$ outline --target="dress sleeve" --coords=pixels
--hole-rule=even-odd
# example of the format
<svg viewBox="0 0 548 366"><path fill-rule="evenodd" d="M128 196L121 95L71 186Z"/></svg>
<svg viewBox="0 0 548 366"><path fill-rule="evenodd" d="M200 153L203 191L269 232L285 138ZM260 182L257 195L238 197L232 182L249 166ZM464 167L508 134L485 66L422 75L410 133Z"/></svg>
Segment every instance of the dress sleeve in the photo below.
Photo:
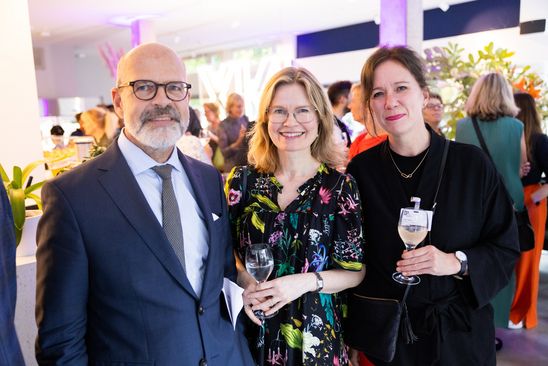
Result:
<svg viewBox="0 0 548 366"><path fill-rule="evenodd" d="M340 181L336 188L337 194L336 206L334 216L334 244L332 248L331 258L334 268L356 271L362 270L363 254L363 242L361 211L361 204L356 182L350 175L343 175Z"/></svg>

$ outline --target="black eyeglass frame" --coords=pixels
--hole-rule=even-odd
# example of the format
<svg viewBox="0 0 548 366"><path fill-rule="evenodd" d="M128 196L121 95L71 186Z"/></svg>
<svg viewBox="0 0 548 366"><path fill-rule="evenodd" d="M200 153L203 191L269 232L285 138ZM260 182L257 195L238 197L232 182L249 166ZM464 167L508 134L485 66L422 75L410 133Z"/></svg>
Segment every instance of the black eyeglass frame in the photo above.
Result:
<svg viewBox="0 0 548 366"><path fill-rule="evenodd" d="M117 88L127 87L132 86L132 91L135 97L140 100L144 101L148 101L153 99L156 97L159 87L163 87L165 92L166 96L169 100L177 102L182 101L187 97L192 86L188 83L183 81L173 81L165 83L157 83L151 80L143 80L139 79L141 80L136 80L125 83L117 86ZM135 91L135 84L139 82L146 82L154 84L155 88L154 92L150 98L143 98L139 97ZM167 86L171 84L183 84L184 88L186 92L183 98L179 99L173 98L169 95Z"/></svg>

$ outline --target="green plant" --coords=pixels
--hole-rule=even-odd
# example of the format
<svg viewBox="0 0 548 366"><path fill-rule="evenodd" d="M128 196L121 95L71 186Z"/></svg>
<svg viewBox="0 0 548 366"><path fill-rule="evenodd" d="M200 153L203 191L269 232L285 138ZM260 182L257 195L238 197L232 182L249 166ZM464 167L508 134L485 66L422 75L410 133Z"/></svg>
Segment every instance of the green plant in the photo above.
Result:
<svg viewBox="0 0 548 366"><path fill-rule="evenodd" d="M23 170L18 166L13 166L13 175L11 181L2 165L0 163L0 174L9 198L12 210L14 222L14 227L16 235L16 243L18 246L21 239L22 232L26 217L26 207L25 202L27 198L33 200L41 211L42 205L40 197L33 193L35 191L41 188L45 181L42 181L28 186L30 174L35 168L44 162L40 160L29 164Z"/></svg>
<svg viewBox="0 0 548 366"><path fill-rule="evenodd" d="M425 50L426 62L430 89L442 96L446 107L445 112L446 123L443 132L450 138L454 138L456 130L456 122L465 116L464 107L473 85L480 76L489 72L499 72L505 76L513 86L516 91L527 92L535 98L540 113L543 119L548 118L548 86L537 73L530 70L530 66L518 66L512 63L510 59L516 53L506 49L498 48L491 42L475 54L471 53L464 55L464 49L457 44L451 43L444 47L434 47Z"/></svg>

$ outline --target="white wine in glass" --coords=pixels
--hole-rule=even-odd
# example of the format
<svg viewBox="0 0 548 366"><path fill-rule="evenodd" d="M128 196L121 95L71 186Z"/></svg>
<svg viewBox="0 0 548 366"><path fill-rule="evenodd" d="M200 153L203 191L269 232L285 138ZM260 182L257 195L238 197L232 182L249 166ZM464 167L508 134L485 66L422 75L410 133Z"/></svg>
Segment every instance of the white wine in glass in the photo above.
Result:
<svg viewBox="0 0 548 366"><path fill-rule="evenodd" d="M274 260L270 245L263 243L252 244L247 247L246 252L245 263L247 272L259 283L265 282L273 271L274 267ZM265 317L264 312L259 310L260 311L255 311L255 315L261 320L276 315L275 313Z"/></svg>
<svg viewBox="0 0 548 366"><path fill-rule="evenodd" d="M429 218L428 211L420 210L420 198L412 197L410 201L415 202L415 207L401 209L398 225L398 233L405 246L406 250L412 250L424 240L428 233L429 227ZM399 272L395 272L392 276L396 282L407 285L415 285L421 282L419 276L405 276Z"/></svg>

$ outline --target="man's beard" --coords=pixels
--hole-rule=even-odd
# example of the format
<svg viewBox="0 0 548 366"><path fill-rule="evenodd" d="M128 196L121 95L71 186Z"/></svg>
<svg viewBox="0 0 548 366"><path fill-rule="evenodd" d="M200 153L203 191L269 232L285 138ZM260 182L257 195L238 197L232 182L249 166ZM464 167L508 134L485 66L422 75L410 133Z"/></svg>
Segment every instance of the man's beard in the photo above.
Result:
<svg viewBox="0 0 548 366"><path fill-rule="evenodd" d="M129 123L125 126L129 133L135 137L140 143L155 150L164 150L173 147L185 131L188 124L188 120L181 123L181 115L176 109L169 105L165 107L155 107L144 111L139 118L139 126L133 123ZM161 127L155 127L148 122L158 117L169 117L174 121L170 125Z"/></svg>

